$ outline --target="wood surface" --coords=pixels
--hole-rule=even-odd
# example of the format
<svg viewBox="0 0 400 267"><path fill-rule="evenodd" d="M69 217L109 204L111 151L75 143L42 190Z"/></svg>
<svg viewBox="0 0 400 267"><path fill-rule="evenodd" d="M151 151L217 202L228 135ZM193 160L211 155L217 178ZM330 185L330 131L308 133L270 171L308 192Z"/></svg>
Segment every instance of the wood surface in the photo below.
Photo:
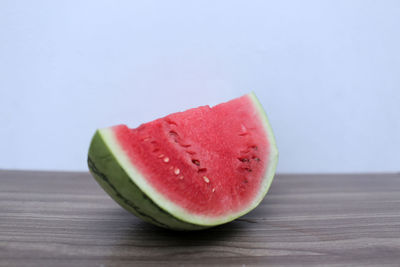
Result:
<svg viewBox="0 0 400 267"><path fill-rule="evenodd" d="M224 265L241 266L319 266L323 265L342 266L400 266L400 174L316 175L277 175L267 196L259 207L244 217L226 225L199 232L174 232L161 229L143 222L121 208L107 196L88 173L13 171L1 170L0 175L0 266L7 266L159 266L220 266Z"/></svg>

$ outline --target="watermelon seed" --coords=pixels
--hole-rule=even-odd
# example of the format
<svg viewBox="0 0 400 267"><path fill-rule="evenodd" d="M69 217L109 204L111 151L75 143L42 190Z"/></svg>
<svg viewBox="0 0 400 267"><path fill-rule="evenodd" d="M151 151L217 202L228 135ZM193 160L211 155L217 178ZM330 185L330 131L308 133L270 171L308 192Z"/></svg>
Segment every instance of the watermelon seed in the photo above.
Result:
<svg viewBox="0 0 400 267"><path fill-rule="evenodd" d="M195 159L192 159L192 163L198 166L200 166L200 164L199 160Z"/></svg>
<svg viewBox="0 0 400 267"><path fill-rule="evenodd" d="M171 130L172 131L169 131L170 136L173 138L174 142L178 143L179 139L179 135L175 131Z"/></svg>
<svg viewBox="0 0 400 267"><path fill-rule="evenodd" d="M163 158L164 156L164 154L161 154L157 157L159 158Z"/></svg>
<svg viewBox="0 0 400 267"><path fill-rule="evenodd" d="M177 124L173 121L168 119L166 121L168 124L172 124L176 126Z"/></svg>
<svg viewBox="0 0 400 267"><path fill-rule="evenodd" d="M247 158L238 158L239 161L244 162L249 162L249 159Z"/></svg>
<svg viewBox="0 0 400 267"><path fill-rule="evenodd" d="M181 146L185 148L187 148L191 146L190 144L182 144L180 143Z"/></svg>
<svg viewBox="0 0 400 267"><path fill-rule="evenodd" d="M244 136L249 134L246 132L242 133L240 133L239 136Z"/></svg>
<svg viewBox="0 0 400 267"><path fill-rule="evenodd" d="M175 168L174 173L176 174L174 175L179 175L180 171L180 169L179 168Z"/></svg>
<svg viewBox="0 0 400 267"><path fill-rule="evenodd" d="M178 177L180 180L181 180L185 177L182 175Z"/></svg>
<svg viewBox="0 0 400 267"><path fill-rule="evenodd" d="M258 150L258 147L256 145L252 145L254 146L249 147L255 150Z"/></svg>
<svg viewBox="0 0 400 267"><path fill-rule="evenodd" d="M145 138L141 140L144 141L145 141L145 142L150 140L150 138L148 137Z"/></svg>
<svg viewBox="0 0 400 267"><path fill-rule="evenodd" d="M207 183L211 182L210 181L208 177L204 176L203 177L204 181Z"/></svg>
<svg viewBox="0 0 400 267"><path fill-rule="evenodd" d="M215 192L215 188L214 189L213 187L212 192Z"/></svg>
<svg viewBox="0 0 400 267"><path fill-rule="evenodd" d="M196 153L196 152L188 150L186 150L187 153L191 155L197 154Z"/></svg>
<svg viewBox="0 0 400 267"><path fill-rule="evenodd" d="M252 169L248 167L239 167L238 170L247 171L248 172L252 172Z"/></svg>
<svg viewBox="0 0 400 267"><path fill-rule="evenodd" d="M207 168L201 168L197 171L200 173L201 172L206 172L207 170Z"/></svg>
<svg viewBox="0 0 400 267"><path fill-rule="evenodd" d="M170 162L169 161L169 158L167 157L166 157L162 160L166 163Z"/></svg>
<svg viewBox="0 0 400 267"><path fill-rule="evenodd" d="M251 158L254 159L256 161L260 161L260 159L258 157L254 156Z"/></svg>

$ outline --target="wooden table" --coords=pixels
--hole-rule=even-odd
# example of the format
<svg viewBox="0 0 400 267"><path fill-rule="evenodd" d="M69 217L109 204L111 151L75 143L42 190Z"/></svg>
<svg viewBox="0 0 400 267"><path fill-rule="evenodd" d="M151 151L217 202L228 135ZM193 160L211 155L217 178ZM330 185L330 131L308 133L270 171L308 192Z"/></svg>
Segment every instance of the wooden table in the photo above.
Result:
<svg viewBox="0 0 400 267"><path fill-rule="evenodd" d="M100 266L131 265L180 266L225 265L244 266L263 265L290 266L303 265L368 266L400 266L400 174L320 175L277 175L268 195L259 207L246 216L226 225L199 232L173 232L161 229L143 222L121 208L107 196L88 173L13 171L2 170L0 176L0 266Z"/></svg>

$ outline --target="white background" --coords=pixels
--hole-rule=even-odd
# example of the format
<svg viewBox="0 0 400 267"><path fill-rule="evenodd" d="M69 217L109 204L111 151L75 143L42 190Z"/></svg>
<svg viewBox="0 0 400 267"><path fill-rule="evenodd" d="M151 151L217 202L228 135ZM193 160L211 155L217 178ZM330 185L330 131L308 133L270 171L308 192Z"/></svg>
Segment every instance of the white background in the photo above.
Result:
<svg viewBox="0 0 400 267"><path fill-rule="evenodd" d="M96 128L122 123L135 127L142 123L170 113L205 104L214 105L254 90L268 113L276 136L280 153L279 172L392 172L400 169L400 1L195 1L89 1L3 1L0 7L0 168L15 169L86 170L86 155L90 139Z"/></svg>

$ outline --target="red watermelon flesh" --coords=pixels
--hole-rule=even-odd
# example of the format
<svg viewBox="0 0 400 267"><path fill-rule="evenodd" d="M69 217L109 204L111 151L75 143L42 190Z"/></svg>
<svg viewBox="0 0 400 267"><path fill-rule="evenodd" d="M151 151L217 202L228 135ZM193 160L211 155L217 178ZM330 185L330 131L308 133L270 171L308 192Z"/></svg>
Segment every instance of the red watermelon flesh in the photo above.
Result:
<svg viewBox="0 0 400 267"><path fill-rule="evenodd" d="M259 192L268 165L270 153L270 144L262 122L263 118L249 95L212 107L204 106L173 114L142 125L135 129L130 129L123 124L112 128L117 141L131 162L153 188L167 199L190 213L210 217L220 217L225 215L239 212L249 206Z"/></svg>

